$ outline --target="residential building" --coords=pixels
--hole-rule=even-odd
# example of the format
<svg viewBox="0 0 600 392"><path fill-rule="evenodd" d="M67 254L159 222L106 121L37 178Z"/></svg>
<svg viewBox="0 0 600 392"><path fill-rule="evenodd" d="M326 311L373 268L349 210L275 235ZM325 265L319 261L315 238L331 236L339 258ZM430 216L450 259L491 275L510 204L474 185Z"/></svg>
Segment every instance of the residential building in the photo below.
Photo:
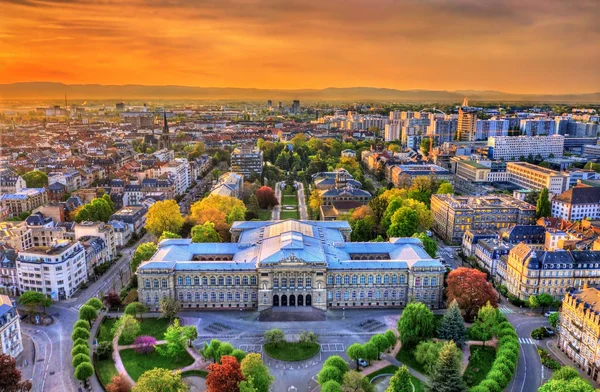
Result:
<svg viewBox="0 0 600 392"><path fill-rule="evenodd" d="M477 264L488 273L489 277L497 284L502 284L505 280L506 266L502 256L507 256L514 245L495 239L483 239L478 241L474 248L474 255Z"/></svg>
<svg viewBox="0 0 600 392"><path fill-rule="evenodd" d="M233 172L228 172L221 175L216 183L213 187L211 191L211 195L218 195L238 198L242 199L243 195L244 175Z"/></svg>
<svg viewBox="0 0 600 392"><path fill-rule="evenodd" d="M48 194L44 188L24 188L16 193L7 193L0 195L0 205L9 209L11 217L17 216L25 212L31 212L36 208L48 202Z"/></svg>
<svg viewBox="0 0 600 392"><path fill-rule="evenodd" d="M129 225L121 221L115 220L109 220L108 225L112 226L114 233L115 247L120 248L126 246L129 241L131 240L133 231Z"/></svg>
<svg viewBox="0 0 600 392"><path fill-rule="evenodd" d="M480 164L475 161L471 160L460 160L456 162L456 176L467 181L473 182L477 183L488 182L488 177L491 171L490 167Z"/></svg>
<svg viewBox="0 0 600 392"><path fill-rule="evenodd" d="M0 241L19 251L25 250L32 247L41 246L48 246L52 243L65 237L65 229L61 227L56 227L50 218L46 218L48 221L41 223L33 221L36 215L32 215L26 221L18 222L0 222Z"/></svg>
<svg viewBox="0 0 600 392"><path fill-rule="evenodd" d="M474 256L475 247L479 240L490 239L499 239L499 234L494 230L472 230L470 229L465 231L461 245L464 256L467 257Z"/></svg>
<svg viewBox="0 0 600 392"><path fill-rule="evenodd" d="M88 274L88 278L92 278L99 274L98 272L98 268L109 260L106 245L102 238L90 236L82 236L78 240L84 248L85 252L86 268Z"/></svg>
<svg viewBox="0 0 600 392"><path fill-rule="evenodd" d="M147 209L145 206L127 206L117 211L111 216L110 220L122 221L128 225L133 233L137 234L138 236L145 225Z"/></svg>
<svg viewBox="0 0 600 392"><path fill-rule="evenodd" d="M11 194L20 192L22 189L26 188L26 183L24 179L12 170L8 169L2 169L0 172L0 194L7 193Z"/></svg>
<svg viewBox="0 0 600 392"><path fill-rule="evenodd" d="M476 132L477 114L476 110L465 105L459 108L458 116L457 129L457 140L464 141L476 141Z"/></svg>
<svg viewBox="0 0 600 392"><path fill-rule="evenodd" d="M556 123L554 119L548 118L538 118L534 119L522 119L520 122L520 129L522 134L527 136L546 135L552 135L556 134Z"/></svg>
<svg viewBox="0 0 600 392"><path fill-rule="evenodd" d="M187 159L183 158L176 158L161 166L160 167L160 175L170 174L173 181L175 185L175 196L183 195L186 191L191 185L191 182L189 170L189 163Z"/></svg>
<svg viewBox="0 0 600 392"><path fill-rule="evenodd" d="M570 221L588 219L595 220L600 219L600 187L576 186L560 194L552 199L552 216Z"/></svg>
<svg viewBox="0 0 600 392"><path fill-rule="evenodd" d="M581 288L585 284L594 285L600 283L600 251L574 251L568 250L542 251L524 243L520 243L512 248L509 253L507 267L506 285L509 292L523 300L527 300L530 296L545 293L553 296L555 300L559 299L571 288Z"/></svg>
<svg viewBox="0 0 600 392"><path fill-rule="evenodd" d="M24 291L37 291L49 296L55 300L64 300L70 298L80 285L87 280L87 272L84 247L78 242L71 242L67 240L59 240L49 246L41 247L34 247L19 252L17 259L17 270L20 289Z"/></svg>
<svg viewBox="0 0 600 392"><path fill-rule="evenodd" d="M535 207L527 203L508 196L461 196L436 194L431 196L431 209L434 219L432 229L445 241L449 243L460 243L466 231L471 229L476 230L496 230L518 224L533 224L535 220Z"/></svg>
<svg viewBox="0 0 600 392"><path fill-rule="evenodd" d="M509 126L509 121L505 119L483 120L476 120L476 127L475 140L487 140L491 136L508 136Z"/></svg>
<svg viewBox="0 0 600 392"><path fill-rule="evenodd" d="M524 157L534 157L538 156L544 159L551 157L561 158L563 155L565 140L564 136L558 135L552 135L550 136L496 136L488 138L488 150L489 158L498 160L502 159L506 161L521 159Z"/></svg>
<svg viewBox="0 0 600 392"><path fill-rule="evenodd" d="M580 290L570 291L564 295L559 321L557 347L576 363L579 368L598 383L600 368L600 291L595 287L584 285Z"/></svg>
<svg viewBox="0 0 600 392"><path fill-rule="evenodd" d="M236 148L231 154L231 166L230 170L233 172L240 173L246 177L259 176L262 174L263 158L263 153L256 146L251 148Z"/></svg>
<svg viewBox="0 0 600 392"><path fill-rule="evenodd" d="M552 198L552 196L561 194L569 188L569 174L565 172L559 172L525 162L507 162L507 172L509 177L509 181L525 189L529 189L537 191L547 188Z"/></svg>
<svg viewBox="0 0 600 392"><path fill-rule="evenodd" d="M443 277L445 269L440 262L430 257L424 250L421 242L414 238L392 238L388 242L372 243L349 243L350 227L346 221L286 221L269 221L235 222L232 226L232 244L193 243L188 239L172 239L161 241L157 254L137 269L139 300L152 310L158 309L160 298L177 298L185 309L227 309L254 308L262 311L277 307L312 307L322 310L330 308L348 308L403 307L413 298L433 308L442 307Z"/></svg>
<svg viewBox="0 0 600 392"><path fill-rule="evenodd" d="M117 254L115 235L113 227L109 224L102 222L93 222L85 221L74 225L73 229L76 240L81 240L82 238L97 237L101 239L104 243L103 253L101 259L102 263L112 261Z"/></svg>
<svg viewBox="0 0 600 392"><path fill-rule="evenodd" d="M12 296L19 296L19 288L16 269L16 263L17 253L14 249L7 245L0 245L0 294L4 294Z"/></svg>
<svg viewBox="0 0 600 392"><path fill-rule="evenodd" d="M7 295L0 295L0 353L16 358L23 350L22 337L20 325L20 318L16 306Z"/></svg>
<svg viewBox="0 0 600 392"><path fill-rule="evenodd" d="M56 183L64 185L66 189L66 192L72 192L82 188L82 179L81 175L78 170L73 169L69 169L62 172L52 172L48 173L48 180L49 186Z"/></svg>
<svg viewBox="0 0 600 392"><path fill-rule="evenodd" d="M346 149L341 152L341 157L343 158L356 159L356 153L354 150L348 149Z"/></svg>

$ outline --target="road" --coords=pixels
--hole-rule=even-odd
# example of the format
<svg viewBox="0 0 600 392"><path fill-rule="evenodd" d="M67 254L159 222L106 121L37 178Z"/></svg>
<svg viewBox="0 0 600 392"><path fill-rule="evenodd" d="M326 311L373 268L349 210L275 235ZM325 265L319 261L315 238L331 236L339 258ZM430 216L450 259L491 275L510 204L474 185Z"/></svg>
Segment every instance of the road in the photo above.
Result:
<svg viewBox="0 0 600 392"><path fill-rule="evenodd" d="M298 209L300 220L308 220L308 216L307 212L305 196L303 183L299 182L295 182L297 190L298 200L299 204L298 205Z"/></svg>
<svg viewBox="0 0 600 392"><path fill-rule="evenodd" d="M272 215L272 220L279 220L280 218L280 212L282 201L282 188L285 184L285 182L279 182L275 184L275 193L279 204L274 207L273 206Z"/></svg>

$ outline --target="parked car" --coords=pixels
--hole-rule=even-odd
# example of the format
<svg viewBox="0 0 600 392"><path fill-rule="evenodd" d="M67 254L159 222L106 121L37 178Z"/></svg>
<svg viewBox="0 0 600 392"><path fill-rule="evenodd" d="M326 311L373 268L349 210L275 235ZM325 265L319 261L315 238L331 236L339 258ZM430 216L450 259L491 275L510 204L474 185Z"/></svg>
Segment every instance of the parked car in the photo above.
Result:
<svg viewBox="0 0 600 392"><path fill-rule="evenodd" d="M546 332L547 336L553 336L554 334L554 330L552 328L545 326L543 327Z"/></svg>
<svg viewBox="0 0 600 392"><path fill-rule="evenodd" d="M555 313L557 313L557 311L548 311L544 313L545 318L546 317L551 317L549 316Z"/></svg>
<svg viewBox="0 0 600 392"><path fill-rule="evenodd" d="M360 358L359 357L358 362L360 366L364 367L368 366L367 360L366 362L364 359Z"/></svg>

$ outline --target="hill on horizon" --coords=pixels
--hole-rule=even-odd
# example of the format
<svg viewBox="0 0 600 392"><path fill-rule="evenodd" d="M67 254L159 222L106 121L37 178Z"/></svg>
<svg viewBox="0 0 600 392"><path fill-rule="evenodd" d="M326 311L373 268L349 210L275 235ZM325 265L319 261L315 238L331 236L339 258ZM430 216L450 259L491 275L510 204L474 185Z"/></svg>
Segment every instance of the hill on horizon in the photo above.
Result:
<svg viewBox="0 0 600 392"><path fill-rule="evenodd" d="M210 100L269 100L278 101L295 99L313 101L351 101L360 100L395 101L460 102L466 96L472 101L500 101L513 102L517 101L536 102L600 103L600 92L587 94L515 94L496 91L462 90L457 91L429 90L403 90L369 87L356 87L340 88L332 87L321 89L296 89L292 90L224 87L200 87L169 85L160 86L132 85L67 84L56 82L19 82L21 83L0 84L0 100L41 99L60 99L67 95L69 99L187 99Z"/></svg>

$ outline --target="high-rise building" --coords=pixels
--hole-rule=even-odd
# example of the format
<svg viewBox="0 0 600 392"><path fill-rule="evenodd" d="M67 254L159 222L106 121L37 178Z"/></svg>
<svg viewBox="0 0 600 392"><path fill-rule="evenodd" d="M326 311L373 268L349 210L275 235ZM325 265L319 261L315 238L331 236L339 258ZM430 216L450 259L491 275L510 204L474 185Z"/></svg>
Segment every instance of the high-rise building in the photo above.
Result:
<svg viewBox="0 0 600 392"><path fill-rule="evenodd" d="M267 107L270 111L272 108L272 100L268 100L267 103Z"/></svg>
<svg viewBox="0 0 600 392"><path fill-rule="evenodd" d="M562 158L565 142L565 138L560 135L552 135L550 136L490 136L488 140L489 152L489 157L497 160L502 159L506 161L530 157L535 158L538 154L543 160L549 157Z"/></svg>
<svg viewBox="0 0 600 392"><path fill-rule="evenodd" d="M257 148L236 148L231 154L231 171L233 172L242 174L247 177L251 177L252 175L256 175L260 176L262 172L263 162L263 153Z"/></svg>
<svg viewBox="0 0 600 392"><path fill-rule="evenodd" d="M461 141L475 141L476 137L476 129L477 117L476 110L467 106L460 106L458 114L457 135L457 139Z"/></svg>
<svg viewBox="0 0 600 392"><path fill-rule="evenodd" d="M292 104L291 111L291 112L295 114L299 113L300 109L300 101L298 100L294 100Z"/></svg>

